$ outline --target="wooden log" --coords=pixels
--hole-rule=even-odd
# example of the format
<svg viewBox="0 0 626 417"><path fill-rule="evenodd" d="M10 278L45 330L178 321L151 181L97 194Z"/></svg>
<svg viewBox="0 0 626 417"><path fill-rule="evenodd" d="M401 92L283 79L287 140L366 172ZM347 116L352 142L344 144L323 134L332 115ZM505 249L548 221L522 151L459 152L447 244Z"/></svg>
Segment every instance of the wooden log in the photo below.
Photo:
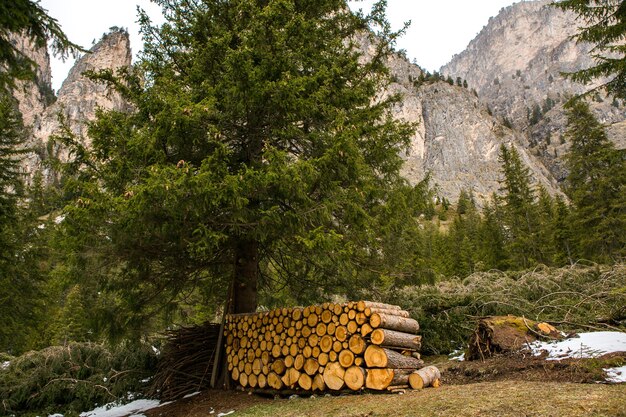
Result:
<svg viewBox="0 0 626 417"><path fill-rule="evenodd" d="M376 313L381 314L390 315L394 315L407 318L410 317L410 313L408 311L402 310L393 309L377 308L366 308L364 312L364 313L367 317L371 317L371 315Z"/></svg>
<svg viewBox="0 0 626 417"><path fill-rule="evenodd" d="M301 354L300 354L295 357L293 366L296 370L300 371L304 367L305 359L303 355Z"/></svg>
<svg viewBox="0 0 626 417"><path fill-rule="evenodd" d="M333 308L333 315L338 318L341 315L343 311L343 306L340 304L335 304Z"/></svg>
<svg viewBox="0 0 626 417"><path fill-rule="evenodd" d="M283 359L277 359L272 363L271 367L271 371L276 374L279 375L283 375L286 369L286 367L285 363Z"/></svg>
<svg viewBox="0 0 626 417"><path fill-rule="evenodd" d="M289 346L289 355L294 356L294 357L298 354L299 348L300 347L296 344L291 344L293 345Z"/></svg>
<svg viewBox="0 0 626 417"><path fill-rule="evenodd" d="M325 368L323 375L324 380L325 384L329 389L334 390L340 390L345 386L344 377L345 371L343 367L337 362L330 362Z"/></svg>
<svg viewBox="0 0 626 417"><path fill-rule="evenodd" d="M353 334L357 332L358 330L358 325L356 321L352 320L350 320L346 326L347 329L349 334Z"/></svg>
<svg viewBox="0 0 626 417"><path fill-rule="evenodd" d="M320 366L325 366L329 361L329 357L328 353L324 352L323 352L318 356L317 360Z"/></svg>
<svg viewBox="0 0 626 417"><path fill-rule="evenodd" d="M350 338L348 342L348 347L355 355L359 355L363 353L364 352L366 348L366 344L364 338L357 334L353 334Z"/></svg>
<svg viewBox="0 0 626 417"><path fill-rule="evenodd" d="M267 378L267 382L270 387L276 390L280 390L283 388L284 384L280 376L273 372L270 372L270 373Z"/></svg>
<svg viewBox="0 0 626 417"><path fill-rule="evenodd" d="M239 374L239 383L242 387L246 388L248 385L248 374L247 374L244 372Z"/></svg>
<svg viewBox="0 0 626 417"><path fill-rule="evenodd" d="M240 372L238 368L234 368L231 373L231 376L234 381L238 381L239 380Z"/></svg>
<svg viewBox="0 0 626 417"><path fill-rule="evenodd" d="M290 368L293 367L294 361L294 356L290 355L289 355L284 358L284 363L286 368Z"/></svg>
<svg viewBox="0 0 626 417"><path fill-rule="evenodd" d="M327 334L327 326L325 323L321 322L319 323L318 323L315 329L315 334L316 334L320 337L322 337Z"/></svg>
<svg viewBox="0 0 626 417"><path fill-rule="evenodd" d="M413 319L393 315L389 315L374 313L370 318L370 324L374 329L381 328L408 333L417 333L419 330L419 325L417 321Z"/></svg>
<svg viewBox="0 0 626 417"><path fill-rule="evenodd" d="M332 349L332 350L338 354L343 348L343 344L340 342L336 340L333 342Z"/></svg>
<svg viewBox="0 0 626 417"><path fill-rule="evenodd" d="M423 363L422 361L409 356L402 355L401 353L374 345L369 345L365 351L364 358L368 368L384 368L407 369L418 369Z"/></svg>
<svg viewBox="0 0 626 417"><path fill-rule="evenodd" d="M312 391L321 391L319 392L325 391L326 387L326 385L324 381L323 375L318 373L313 377L312 388L311 386Z"/></svg>
<svg viewBox="0 0 626 417"><path fill-rule="evenodd" d="M369 323L364 323L361 327L360 334L361 332L361 336L365 337L369 335L373 330L373 329Z"/></svg>
<svg viewBox="0 0 626 417"><path fill-rule="evenodd" d="M312 350L311 346L307 345L302 350L303 353L302 353L305 358L310 358L312 355Z"/></svg>
<svg viewBox="0 0 626 417"><path fill-rule="evenodd" d="M355 391L362 389L365 385L366 375L366 370L357 366L352 366L345 370L344 381L347 387Z"/></svg>
<svg viewBox="0 0 626 417"><path fill-rule="evenodd" d="M258 379L256 375L254 374L252 374L248 376L248 384L251 388L255 388L257 387Z"/></svg>
<svg viewBox="0 0 626 417"><path fill-rule="evenodd" d="M342 350L339 354L338 358L340 363L342 367L347 369L347 368L351 367L354 363L355 356L353 352L349 350Z"/></svg>
<svg viewBox="0 0 626 417"><path fill-rule="evenodd" d="M294 387L297 383L301 374L299 371L294 368L289 368L285 373L281 379L282 379L282 381L286 387Z"/></svg>
<svg viewBox="0 0 626 417"><path fill-rule="evenodd" d="M438 368L434 366L428 366L413 372L410 374L408 380L411 388L416 389L421 389L426 388L433 385L436 380L440 380L441 376L440 372Z"/></svg>
<svg viewBox="0 0 626 417"><path fill-rule="evenodd" d="M409 376L412 371L408 370L385 368L387 369L368 369L366 377L365 386L370 389L377 390L384 390L391 386L407 385Z"/></svg>
<svg viewBox="0 0 626 417"><path fill-rule="evenodd" d="M252 372L253 374L258 376L261 373L262 369L262 364L261 359L257 358L253 360L252 367Z"/></svg>
<svg viewBox="0 0 626 417"><path fill-rule="evenodd" d="M342 342L346 340L348 335L348 332L346 327L342 325L336 327L335 333L334 335L336 339Z"/></svg>
<svg viewBox="0 0 626 417"><path fill-rule="evenodd" d="M331 335L331 336L335 334L336 327L335 323L331 322L327 324L327 329L326 334Z"/></svg>
<svg viewBox="0 0 626 417"><path fill-rule="evenodd" d="M303 390L310 391L312 387L312 380L311 376L310 376L305 373L303 373L299 375L298 384Z"/></svg>
<svg viewBox="0 0 626 417"><path fill-rule="evenodd" d="M267 384L267 377L262 372L259 376L258 374L258 387L261 388L266 388Z"/></svg>
<svg viewBox="0 0 626 417"><path fill-rule="evenodd" d="M318 314L316 313L311 313L307 318L307 325L311 328L315 328L319 320Z"/></svg>
<svg viewBox="0 0 626 417"><path fill-rule="evenodd" d="M331 323L332 321L333 312L327 309L323 310L321 316L321 321L326 324Z"/></svg>
<svg viewBox="0 0 626 417"><path fill-rule="evenodd" d="M376 329L371 334L370 339L373 344L386 347L403 348L419 350L421 346L421 336L385 329Z"/></svg>
<svg viewBox="0 0 626 417"><path fill-rule="evenodd" d="M317 346L321 337L325 336L323 335L320 336L316 333L312 333L308 338L308 346L312 347L310 348Z"/></svg>
<svg viewBox="0 0 626 417"><path fill-rule="evenodd" d="M330 335L326 335L321 338L319 342L319 346L322 352L330 352L332 349L333 343L333 339Z"/></svg>
<svg viewBox="0 0 626 417"><path fill-rule="evenodd" d="M320 366L319 361L313 358L310 358L305 361L303 369L305 373L311 376L315 375L316 374Z"/></svg>
<svg viewBox="0 0 626 417"><path fill-rule="evenodd" d="M374 308L381 308L388 309L401 310L401 306L387 304L378 302L364 301L360 301L356 303L356 309L361 312L365 310L367 307Z"/></svg>

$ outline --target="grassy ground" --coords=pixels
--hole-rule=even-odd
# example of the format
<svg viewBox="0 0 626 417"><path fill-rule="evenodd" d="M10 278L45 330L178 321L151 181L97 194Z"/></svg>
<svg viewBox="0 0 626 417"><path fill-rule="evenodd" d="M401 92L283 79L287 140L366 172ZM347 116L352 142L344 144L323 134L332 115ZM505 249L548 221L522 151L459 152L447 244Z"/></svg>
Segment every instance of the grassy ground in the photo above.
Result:
<svg viewBox="0 0 626 417"><path fill-rule="evenodd" d="M279 416L283 417L298 416L485 416L626 416L626 385L601 385L562 383L546 383L527 381L501 381L465 385L445 386L438 389L429 389L419 392L411 391L401 395L376 395L368 394L356 396L306 398L287 400L275 400L270 403L260 404L236 413L237 416Z"/></svg>

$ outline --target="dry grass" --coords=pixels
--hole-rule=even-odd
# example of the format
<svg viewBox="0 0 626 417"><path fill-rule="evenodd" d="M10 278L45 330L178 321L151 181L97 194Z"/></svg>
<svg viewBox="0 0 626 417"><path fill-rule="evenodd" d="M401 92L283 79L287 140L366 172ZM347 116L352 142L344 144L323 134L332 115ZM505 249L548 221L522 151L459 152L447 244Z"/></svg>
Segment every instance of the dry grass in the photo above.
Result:
<svg viewBox="0 0 626 417"><path fill-rule="evenodd" d="M616 385L601 385L543 382L513 381L501 381L455 386L445 386L438 389L428 389L420 392L410 391L403 395L374 395L370 394L333 397L305 398L286 400L277 400L265 404L257 405L237 413L238 416L338 416L502 416L626 416L626 384Z"/></svg>

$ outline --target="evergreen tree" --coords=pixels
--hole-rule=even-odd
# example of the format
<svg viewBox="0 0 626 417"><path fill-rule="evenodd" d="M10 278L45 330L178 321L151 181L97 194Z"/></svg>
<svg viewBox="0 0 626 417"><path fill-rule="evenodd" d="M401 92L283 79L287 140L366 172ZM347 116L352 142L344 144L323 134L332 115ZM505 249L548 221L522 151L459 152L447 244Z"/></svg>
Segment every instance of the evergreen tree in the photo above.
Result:
<svg viewBox="0 0 626 417"><path fill-rule="evenodd" d="M608 140L603 127L592 114L587 103L577 100L566 105L568 119L566 136L571 146L566 158L566 162L569 173L566 179L566 191L572 202L572 226L575 239L578 244L578 255L590 259L600 261L614 260L624 255L626 244L626 207L624 200L626 189L626 165L624 152L616 150L612 142Z"/></svg>
<svg viewBox="0 0 626 417"><path fill-rule="evenodd" d="M595 63L592 67L575 72L566 75L578 82L587 83L597 78L610 77L611 79L599 88L605 88L609 93L621 98L626 98L626 45L623 41L626 34L626 3L622 0L605 0L601 1L589 0L564 0L553 3L557 7L575 12L586 26L581 29L576 36L577 42L583 43L588 42L594 45L592 53Z"/></svg>
<svg viewBox="0 0 626 417"><path fill-rule="evenodd" d="M151 27L145 15L141 19L147 41L137 74L131 71L121 78L109 72L97 75L119 88L134 105L133 113L104 112L92 127L93 152L74 145L75 160L67 168L75 171L66 191L75 196L64 222L66 242L90 268L105 285L102 297L111 297L115 315L124 317L129 330L141 330L159 310L178 307L188 294L200 291L208 297L203 302L220 306L230 289L233 312L255 311L260 289L269 298L282 290L298 303L321 298L327 289L336 292L368 284L373 268L360 268L379 261L385 252L375 230L380 213L395 217L391 194L405 183L399 175L399 151L407 145L413 126L395 121L389 111L399 97L376 99L378 92L391 81L385 62L395 38L384 18L384 2L377 3L369 17L349 13L343 0L190 2L160 1L168 21L160 28ZM357 36L368 36L367 27L378 28L375 54L364 59L355 47Z"/></svg>
<svg viewBox="0 0 626 417"><path fill-rule="evenodd" d="M505 222L507 227L507 242L514 266L526 268L537 262L546 262L540 252L537 240L539 229L538 211L535 202L535 195L531 185L531 179L528 167L524 165L515 147L509 148L502 144L499 157L502 167L503 176L502 185L503 196L497 198L502 198Z"/></svg>
<svg viewBox="0 0 626 417"><path fill-rule="evenodd" d="M27 333L24 329L35 325L40 304L38 299L40 286L39 285L38 267L32 255L36 252L38 242L30 235L37 234L37 230L32 230L20 204L24 189L20 167L21 159L25 151L24 145L25 133L20 114L17 112L15 100L7 93L0 91L0 315L3 319L3 324L0 328L0 351L10 351L18 354L27 344Z"/></svg>

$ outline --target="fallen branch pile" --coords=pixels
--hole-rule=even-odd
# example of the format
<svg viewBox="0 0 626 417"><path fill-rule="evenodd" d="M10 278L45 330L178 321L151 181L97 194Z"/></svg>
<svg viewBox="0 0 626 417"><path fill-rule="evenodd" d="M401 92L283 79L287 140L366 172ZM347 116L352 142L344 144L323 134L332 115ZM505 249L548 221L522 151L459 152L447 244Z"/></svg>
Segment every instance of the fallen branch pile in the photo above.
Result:
<svg viewBox="0 0 626 417"><path fill-rule="evenodd" d="M327 303L303 308L283 308L261 313L227 316L225 328L227 369L232 379L242 386L257 389L320 391L328 389L337 391L347 389L355 391L365 388L376 390L393 390L410 386L420 389L438 383L439 371L433 367L417 372L423 365L418 352L421 345L421 336L415 335L419 329L418 322L409 317L409 313L397 306L372 302L361 301L342 304Z"/></svg>
<svg viewBox="0 0 626 417"><path fill-rule="evenodd" d="M220 329L220 324L206 323L200 326L185 328L170 331L166 336L167 342L164 347L151 390L153 394L166 401L173 400L209 387Z"/></svg>

